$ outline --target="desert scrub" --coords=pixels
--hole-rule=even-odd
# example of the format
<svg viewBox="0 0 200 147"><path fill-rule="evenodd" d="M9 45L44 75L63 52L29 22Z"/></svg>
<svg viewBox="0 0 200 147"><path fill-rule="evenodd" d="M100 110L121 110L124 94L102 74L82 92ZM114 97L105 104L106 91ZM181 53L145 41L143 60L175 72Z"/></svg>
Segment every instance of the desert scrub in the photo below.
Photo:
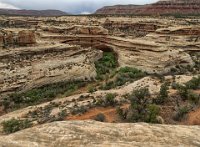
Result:
<svg viewBox="0 0 200 147"><path fill-rule="evenodd" d="M194 89L192 90L200 89L200 76L196 77L193 77L192 80L191 80L185 84L188 89Z"/></svg>
<svg viewBox="0 0 200 147"><path fill-rule="evenodd" d="M5 121L2 123L3 128L3 132L7 134L13 133L30 127L33 125L30 121L26 119L24 120L14 119L13 117L13 119Z"/></svg>
<svg viewBox="0 0 200 147"><path fill-rule="evenodd" d="M157 118L158 114L159 116L160 108L151 101L151 97L148 89L147 88L144 88L134 91L133 92L129 97L129 99L131 103L129 108L123 110L120 108L117 109L117 114L118 112L119 117L125 121L130 122L141 122L154 123L158 123Z"/></svg>
<svg viewBox="0 0 200 147"><path fill-rule="evenodd" d="M163 104L168 100L169 94L168 96L169 91L168 93L169 87L169 83L164 83L163 85L162 83L159 94L155 100L155 103L158 104Z"/></svg>
<svg viewBox="0 0 200 147"><path fill-rule="evenodd" d="M185 85L181 85L177 84L176 89L177 89L179 94L184 101L189 100L194 103L197 104L198 104L200 99L200 95L194 93L192 90L196 90L200 88L200 75L199 77L195 77L191 80L186 83Z"/></svg>
<svg viewBox="0 0 200 147"><path fill-rule="evenodd" d="M98 114L94 117L94 120L102 122L105 122L106 118L104 114L100 113Z"/></svg>
<svg viewBox="0 0 200 147"><path fill-rule="evenodd" d="M71 94L79 88L85 86L85 82L77 81L75 82L62 82L46 85L39 88L35 88L26 92L20 93L15 93L3 99L0 103L0 105L4 106L4 111L9 110L18 109L24 107L38 104L44 102L52 100L58 96L58 95L62 95L67 96Z"/></svg>
<svg viewBox="0 0 200 147"><path fill-rule="evenodd" d="M65 109L62 109L60 108L58 103L51 103L43 107L39 107L35 110L34 111L30 111L25 117L27 118L31 118L33 120L31 121L35 121L39 124L42 124L56 121L60 121L64 120L67 116L69 114L67 114ZM59 108L59 112L56 114L52 115L51 113L54 108Z"/></svg>
<svg viewBox="0 0 200 147"><path fill-rule="evenodd" d="M182 106L184 107L180 107L173 118L175 121L180 121L185 118L188 113L190 112L190 108L187 106Z"/></svg>
<svg viewBox="0 0 200 147"><path fill-rule="evenodd" d="M83 114L87 112L89 108L86 106L74 106L71 112L72 115Z"/></svg>
<svg viewBox="0 0 200 147"><path fill-rule="evenodd" d="M108 74L116 68L118 64L117 61L117 59L114 53L115 52L103 52L103 57L99 60L95 62L95 64L97 75L96 79L100 80L104 79L106 74Z"/></svg>
<svg viewBox="0 0 200 147"><path fill-rule="evenodd" d="M119 86L121 86L128 82L130 82L130 83L135 81L145 76L147 74L143 72L142 71L135 68L129 67L123 67L121 68L117 71L115 76L113 80L106 82L106 84L104 84L101 88L101 89L106 90L107 90L118 87Z"/></svg>
<svg viewBox="0 0 200 147"><path fill-rule="evenodd" d="M112 93L107 93L109 94L106 94L104 98L100 99L97 100L96 103L97 106L107 107L110 106L115 107L113 106L117 105L117 101L115 99L117 95Z"/></svg>
<svg viewBox="0 0 200 147"><path fill-rule="evenodd" d="M194 69L195 69L194 73L197 74L195 73L200 73L200 53L193 53L191 56L195 64Z"/></svg>

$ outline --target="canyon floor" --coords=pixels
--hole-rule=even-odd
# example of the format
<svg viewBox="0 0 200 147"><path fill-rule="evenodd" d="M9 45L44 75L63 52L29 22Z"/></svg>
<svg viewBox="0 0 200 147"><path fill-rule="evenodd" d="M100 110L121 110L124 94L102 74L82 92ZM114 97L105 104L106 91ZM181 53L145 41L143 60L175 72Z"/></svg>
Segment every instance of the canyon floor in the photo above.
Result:
<svg viewBox="0 0 200 147"><path fill-rule="evenodd" d="M95 16L76 16L40 17L0 16L0 146L69 146L200 146L199 126L200 121L200 17L186 17L188 18L134 16L130 17Z"/></svg>

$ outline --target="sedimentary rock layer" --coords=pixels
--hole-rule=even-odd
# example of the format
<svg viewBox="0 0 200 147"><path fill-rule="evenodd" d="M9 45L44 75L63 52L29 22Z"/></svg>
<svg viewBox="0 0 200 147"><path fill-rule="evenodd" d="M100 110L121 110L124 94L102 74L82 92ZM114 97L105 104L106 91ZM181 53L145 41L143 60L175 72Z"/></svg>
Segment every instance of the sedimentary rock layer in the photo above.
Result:
<svg viewBox="0 0 200 147"><path fill-rule="evenodd" d="M13 32L8 30L0 30L0 49L5 48L11 47L12 48L18 46L24 46L29 45L29 46L33 44L36 44L36 40L35 33L33 31L27 30L23 30L16 33Z"/></svg>
<svg viewBox="0 0 200 147"><path fill-rule="evenodd" d="M165 73L169 72L171 68L176 66L177 65L183 65L187 66L188 65L193 66L193 62L190 57L187 53L180 49L174 49L169 46L161 44L162 43L157 43L154 41L150 41L146 40L144 43L143 39L126 39L119 37L100 35L87 35L65 36L57 36L53 35L55 36L44 36L43 38L54 40L59 40L63 42L61 43L73 44L71 45L78 44L85 47L90 47L98 49L105 51L110 48L110 50L112 50L116 53L118 57L118 61L120 66L126 66L135 67L148 72L151 73Z"/></svg>
<svg viewBox="0 0 200 147"><path fill-rule="evenodd" d="M200 1L198 0L161 0L159 2L147 5L139 5L141 6L133 5L126 5L108 6L104 7L96 11L96 14L124 14L143 15L150 15L169 14L181 14L189 15L194 14L200 14Z"/></svg>
<svg viewBox="0 0 200 147"><path fill-rule="evenodd" d="M25 90L31 88L62 81L69 80L88 80L96 76L96 73L94 65L94 61L101 57L101 52L97 50L85 49L81 48L78 46L72 46L66 45L59 44L55 45L39 45L35 47L27 47L19 48L14 50L6 51L0 51L0 94L7 92L12 91L18 90L16 91Z"/></svg>

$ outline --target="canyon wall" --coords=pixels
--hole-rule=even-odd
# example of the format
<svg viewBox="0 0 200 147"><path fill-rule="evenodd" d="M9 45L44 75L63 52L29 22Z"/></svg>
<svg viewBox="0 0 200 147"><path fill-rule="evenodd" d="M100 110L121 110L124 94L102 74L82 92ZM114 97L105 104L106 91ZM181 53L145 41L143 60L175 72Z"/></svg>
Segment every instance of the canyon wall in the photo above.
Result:
<svg viewBox="0 0 200 147"><path fill-rule="evenodd" d="M107 6L102 8L98 10L97 10L95 14L123 14L142 15L176 15L180 14L185 15L195 15L200 14L200 1L198 0L162 0L160 1L152 4L146 5L139 5L141 6L133 5L125 5Z"/></svg>

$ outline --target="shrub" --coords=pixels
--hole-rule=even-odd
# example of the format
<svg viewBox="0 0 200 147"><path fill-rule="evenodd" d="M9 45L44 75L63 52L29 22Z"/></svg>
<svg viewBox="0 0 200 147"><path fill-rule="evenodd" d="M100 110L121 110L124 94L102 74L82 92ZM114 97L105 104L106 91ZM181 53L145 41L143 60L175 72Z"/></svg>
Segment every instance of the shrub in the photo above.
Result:
<svg viewBox="0 0 200 147"><path fill-rule="evenodd" d="M95 116L94 120L102 122L104 122L106 119L105 115L101 113L99 113L99 114Z"/></svg>
<svg viewBox="0 0 200 147"><path fill-rule="evenodd" d="M145 76L146 74L140 70L139 70L135 68L127 67L123 67L119 69L117 78L116 82L117 84L115 85L120 86L125 84L125 83L129 81L132 82L136 80Z"/></svg>
<svg viewBox="0 0 200 147"><path fill-rule="evenodd" d="M97 91L95 87L93 86L89 86L88 89L89 94L90 93L95 93L93 92Z"/></svg>
<svg viewBox="0 0 200 147"><path fill-rule="evenodd" d="M117 107L116 112L118 115L122 120L126 120L127 119L128 111L127 109L124 110L119 107Z"/></svg>
<svg viewBox="0 0 200 147"><path fill-rule="evenodd" d="M197 104L199 103L200 99L200 95L193 93L194 92L190 92L189 91L188 98L192 103Z"/></svg>
<svg viewBox="0 0 200 147"><path fill-rule="evenodd" d="M99 99L96 101L96 105L99 106L103 106L104 104L104 100L103 99Z"/></svg>
<svg viewBox="0 0 200 147"><path fill-rule="evenodd" d="M116 101L115 99L116 95L111 93L107 93L109 94L106 94L105 98L105 102L106 106L115 106L117 102Z"/></svg>
<svg viewBox="0 0 200 147"><path fill-rule="evenodd" d="M134 81L139 79L145 76L146 74L140 70L139 70L135 68L127 67L123 67L121 68L116 72L116 76L115 76L114 80L106 82L106 83L103 87L102 85L102 89L107 90L114 88L118 86L121 86L128 82L134 82Z"/></svg>
<svg viewBox="0 0 200 147"><path fill-rule="evenodd" d="M160 110L158 106L152 103L150 96L149 90L147 88L144 88L137 90L132 93L129 97L129 99L131 103L130 107L128 109L122 110L121 108L117 108L117 113L121 119L126 120L129 122L143 122L154 123L158 123L157 118L158 115Z"/></svg>
<svg viewBox="0 0 200 147"><path fill-rule="evenodd" d="M11 133L13 133L21 130L24 129L28 128L32 126L32 123L26 119L27 120L22 120L14 119L13 117L13 119L6 121L5 121L2 123L3 127L3 131L8 134Z"/></svg>
<svg viewBox="0 0 200 147"><path fill-rule="evenodd" d="M62 121L66 118L67 114L66 110L62 110L62 111L58 113L58 115L56 119L56 121Z"/></svg>
<svg viewBox="0 0 200 147"><path fill-rule="evenodd" d="M102 98L103 99L99 99L96 101L96 105L99 106L107 107L108 106L115 106L117 103L116 99L115 101L116 94L109 93L107 94L106 95L104 99Z"/></svg>
<svg viewBox="0 0 200 147"><path fill-rule="evenodd" d="M200 88L200 76L199 76L197 77L192 78L192 80L191 80L185 84L188 89L195 89L193 90L198 89Z"/></svg>
<svg viewBox="0 0 200 147"><path fill-rule="evenodd" d="M178 87L178 91L181 97L184 101L188 99L188 97L189 91L187 87L182 85L179 85Z"/></svg>
<svg viewBox="0 0 200 147"><path fill-rule="evenodd" d="M168 89L169 91L168 83L165 83L162 85L161 86L160 92L156 100L156 103L159 104L164 104L168 98Z"/></svg>
<svg viewBox="0 0 200 147"><path fill-rule="evenodd" d="M186 106L179 108L178 111L174 117L175 122L176 121L180 121L187 115L190 110L187 106Z"/></svg>
<svg viewBox="0 0 200 147"><path fill-rule="evenodd" d="M99 60L95 62L95 64L97 75L97 79L100 80L98 79L102 80L103 79L105 74L109 73L114 69L116 68L118 63L117 64L117 60L113 52L104 52L103 55L103 57Z"/></svg>
<svg viewBox="0 0 200 147"><path fill-rule="evenodd" d="M130 109L132 112L131 121L135 122L144 121L147 119L148 109L150 95L148 89L144 88L145 89L142 89L134 91L130 98L131 104Z"/></svg>
<svg viewBox="0 0 200 147"><path fill-rule="evenodd" d="M85 106L79 106L81 107L75 106L77 107L74 107L71 113L74 115L81 114L83 114L87 112L88 110L89 109Z"/></svg>
<svg viewBox="0 0 200 147"><path fill-rule="evenodd" d="M158 123L157 118L158 114L159 116L160 109L157 105L153 104L151 105L149 105L148 108L148 116L146 122L151 123Z"/></svg>

